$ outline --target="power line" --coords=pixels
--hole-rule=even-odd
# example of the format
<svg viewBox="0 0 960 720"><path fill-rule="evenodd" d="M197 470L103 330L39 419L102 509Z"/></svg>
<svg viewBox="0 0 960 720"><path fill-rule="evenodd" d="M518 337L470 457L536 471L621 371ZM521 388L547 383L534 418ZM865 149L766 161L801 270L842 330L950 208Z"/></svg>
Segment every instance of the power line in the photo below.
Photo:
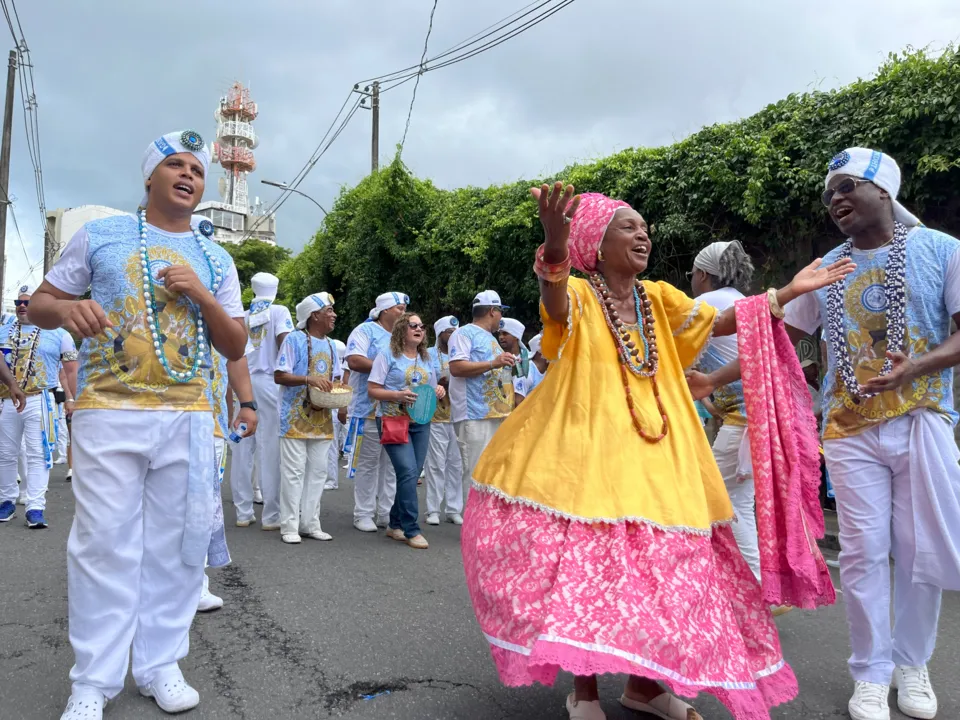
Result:
<svg viewBox="0 0 960 720"><path fill-rule="evenodd" d="M402 156L403 149L409 129L419 83L424 71L429 40L432 31L435 12L438 4L438 0L434 0L430 14L428 28L426 33L422 55L418 73L417 73L404 130L403 136L398 151L398 157Z"/></svg>

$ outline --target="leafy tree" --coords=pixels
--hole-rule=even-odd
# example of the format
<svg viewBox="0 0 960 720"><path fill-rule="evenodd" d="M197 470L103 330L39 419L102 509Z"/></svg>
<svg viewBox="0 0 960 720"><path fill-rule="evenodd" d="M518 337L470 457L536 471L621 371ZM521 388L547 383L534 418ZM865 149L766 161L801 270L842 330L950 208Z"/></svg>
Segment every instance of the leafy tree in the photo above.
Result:
<svg viewBox="0 0 960 720"><path fill-rule="evenodd" d="M291 251L284 247L272 245L258 239L250 238L239 244L226 243L221 246L233 257L243 291L243 301L246 306L252 299L253 294L250 284L252 276L259 272L267 272L273 274L277 274L282 264L291 257ZM282 284L279 291L279 297L283 299L285 289Z"/></svg>

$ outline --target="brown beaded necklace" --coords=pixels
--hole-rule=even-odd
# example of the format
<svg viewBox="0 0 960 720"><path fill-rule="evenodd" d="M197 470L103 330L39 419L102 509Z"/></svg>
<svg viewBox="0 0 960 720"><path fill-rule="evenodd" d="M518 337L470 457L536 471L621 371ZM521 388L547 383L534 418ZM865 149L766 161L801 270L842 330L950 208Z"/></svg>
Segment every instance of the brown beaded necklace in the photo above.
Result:
<svg viewBox="0 0 960 720"><path fill-rule="evenodd" d="M645 358L639 363L641 352L631 337L629 328L619 317L604 278L598 274L593 274L590 279L592 288L600 303L607 324L617 348L618 360L627 404L635 430L647 442L656 443L662 440L668 433L668 418L660 396L656 376L658 368L658 354L652 304L641 281L635 280L634 295L641 338L646 348ZM635 409L633 397L630 390L628 371L638 376L650 378L654 395L662 421L662 425L659 434L655 436L648 434L642 426Z"/></svg>

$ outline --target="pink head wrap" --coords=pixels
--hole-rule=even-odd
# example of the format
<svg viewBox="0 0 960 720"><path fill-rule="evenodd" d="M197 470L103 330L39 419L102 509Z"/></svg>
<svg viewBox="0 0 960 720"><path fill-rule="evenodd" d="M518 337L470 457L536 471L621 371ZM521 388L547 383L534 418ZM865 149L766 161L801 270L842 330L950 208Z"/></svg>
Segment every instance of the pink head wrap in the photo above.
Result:
<svg viewBox="0 0 960 720"><path fill-rule="evenodd" d="M598 252L608 226L617 210L623 207L631 207L627 202L610 198L600 193L583 193L580 203L571 225L568 249L573 266L584 273L590 273L596 270Z"/></svg>

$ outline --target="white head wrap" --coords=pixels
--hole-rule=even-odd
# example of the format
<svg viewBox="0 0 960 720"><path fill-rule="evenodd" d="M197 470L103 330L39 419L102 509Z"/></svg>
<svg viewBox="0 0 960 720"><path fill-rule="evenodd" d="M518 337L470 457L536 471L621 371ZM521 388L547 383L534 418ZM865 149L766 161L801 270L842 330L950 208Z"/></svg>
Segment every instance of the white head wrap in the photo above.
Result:
<svg viewBox="0 0 960 720"><path fill-rule="evenodd" d="M710 244L702 250L696 257L694 261L694 267L718 278L722 276L720 265L720 259L729 246L735 243L739 246L739 241L719 241Z"/></svg>
<svg viewBox="0 0 960 720"><path fill-rule="evenodd" d="M210 162L210 153L201 136L197 132L190 130L169 133L152 142L146 149L143 156L141 166L144 185L152 175L158 165L168 156L180 153L190 153L202 163L206 175ZM148 195L145 191L140 207L146 207L148 200Z"/></svg>
<svg viewBox="0 0 960 720"><path fill-rule="evenodd" d="M459 326L459 322L455 316L445 316L434 323L434 329L436 337L439 337L444 332L448 330L456 330Z"/></svg>
<svg viewBox="0 0 960 720"><path fill-rule="evenodd" d="M829 186L832 179L838 175L846 175L866 180L887 192L891 196L895 220L910 228L921 224L919 219L898 202L897 198L901 184L901 171L894 159L881 152L865 148L853 147L839 153L830 161L825 182L825 188Z"/></svg>
<svg viewBox="0 0 960 720"><path fill-rule="evenodd" d="M312 313L334 305L334 298L328 293L322 292L309 295L296 306L297 329L304 330Z"/></svg>
<svg viewBox="0 0 960 720"><path fill-rule="evenodd" d="M517 339L522 342L525 326L516 319L508 318L503 318L500 323L500 330L506 332Z"/></svg>
<svg viewBox="0 0 960 720"><path fill-rule="evenodd" d="M270 273L260 272L254 275L251 279L251 286L254 292L255 300L267 300L272 301L276 299L279 285L279 279Z"/></svg>
<svg viewBox="0 0 960 720"><path fill-rule="evenodd" d="M21 295L31 295L35 293L36 288L29 284L24 284L19 287L17 293L18 297Z"/></svg>
<svg viewBox="0 0 960 720"><path fill-rule="evenodd" d="M336 352L340 362L343 363L345 358L346 346L343 342L339 340L333 339L332 343Z"/></svg>
<svg viewBox="0 0 960 720"><path fill-rule="evenodd" d="M377 298L375 307L371 310L369 315L370 319L375 320L379 318L380 314L384 311L400 305L409 305L409 297L405 294L397 292L389 292L381 295Z"/></svg>
<svg viewBox="0 0 960 720"><path fill-rule="evenodd" d="M531 355L535 355L541 352L542 334L538 334L531 339L529 343L529 350Z"/></svg>

